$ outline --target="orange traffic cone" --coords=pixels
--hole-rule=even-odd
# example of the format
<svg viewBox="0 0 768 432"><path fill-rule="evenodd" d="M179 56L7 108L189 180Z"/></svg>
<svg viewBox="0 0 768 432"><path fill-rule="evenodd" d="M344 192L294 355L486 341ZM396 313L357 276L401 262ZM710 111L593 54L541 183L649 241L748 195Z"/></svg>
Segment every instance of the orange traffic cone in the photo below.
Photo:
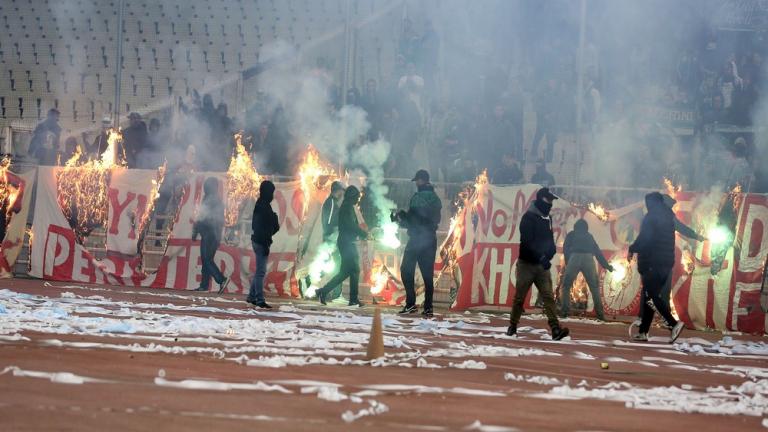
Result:
<svg viewBox="0 0 768 432"><path fill-rule="evenodd" d="M372 323L371 331L368 345L366 359L371 360L384 357L384 345L382 327L380 308L376 308Z"/></svg>

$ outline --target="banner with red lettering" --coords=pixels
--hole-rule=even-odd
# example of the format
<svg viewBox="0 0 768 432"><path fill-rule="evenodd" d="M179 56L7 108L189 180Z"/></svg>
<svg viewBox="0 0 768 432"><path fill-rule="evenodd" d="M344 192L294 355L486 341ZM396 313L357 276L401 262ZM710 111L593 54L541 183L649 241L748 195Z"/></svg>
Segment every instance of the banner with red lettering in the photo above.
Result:
<svg viewBox="0 0 768 432"><path fill-rule="evenodd" d="M168 178L172 195L167 205L172 214L165 226L166 234L154 243L151 239L142 242L140 228L143 224L158 224L154 217L145 222L141 220L151 202L155 171L112 169L107 190L107 216L104 228L106 239L89 236L83 242L87 244L102 242L105 256L96 256L76 240L76 236L57 201L56 167L41 167L38 171L38 183L33 230L34 239L31 248L31 276L46 279L160 288L191 289L200 285L201 267L199 242L191 241L192 227L196 213L203 196L203 183L208 176L218 177L223 189L226 183L224 173L203 173L179 174L172 179ZM298 291L294 276L296 255L304 217L303 194L298 182L276 183L277 188L272 206L278 215L281 228L275 237L268 262L265 290L270 295L297 296ZM250 242L251 225L245 220L236 226L225 229L224 240L216 254L215 261L225 275L232 277L228 292L246 292L255 269L255 257ZM244 202L245 215L253 209L253 201ZM156 262L150 266L148 261L154 258ZM139 253L140 244L146 249ZM159 249L149 249L157 245ZM143 270L152 267L153 271Z"/></svg>
<svg viewBox="0 0 768 432"><path fill-rule="evenodd" d="M0 212L4 212L0 218L3 235L0 239L0 278L12 278L14 265L23 247L23 243L31 200L32 190L33 190L36 172L32 170L25 173L19 174L8 171L4 171L3 183L0 187L2 191L2 200L0 200Z"/></svg>
<svg viewBox="0 0 768 432"><path fill-rule="evenodd" d="M768 316L760 308L760 292L768 245L768 200L764 195L742 194L734 207L733 245L717 260L710 256L712 247L710 241L698 242L676 235L676 266L673 273L672 288L673 305L676 313L686 323L697 328L765 333ZM519 221L534 199L538 186L532 185L505 187L481 185L467 208L457 215L458 219L447 243L449 252L454 258L453 272L459 288L452 308L458 310L489 305L511 307L515 291L515 271L519 248ZM582 217L589 223L589 229L608 260L625 263L627 247L636 237L644 212L644 203L639 202L622 208L609 210L608 221L603 221L586 208L572 205L563 199L555 201L551 215L558 252L552 262L553 283L558 286L563 269L562 248L565 236L573 227L575 221ZM634 263L628 267L626 277L619 281L599 268L601 294L606 316L634 316L639 312L640 292L640 278ZM678 193L675 211L680 221L698 228L704 220L712 217L711 194ZM533 307L538 293L533 289L526 300L526 307ZM593 312L591 297L586 308L589 313Z"/></svg>

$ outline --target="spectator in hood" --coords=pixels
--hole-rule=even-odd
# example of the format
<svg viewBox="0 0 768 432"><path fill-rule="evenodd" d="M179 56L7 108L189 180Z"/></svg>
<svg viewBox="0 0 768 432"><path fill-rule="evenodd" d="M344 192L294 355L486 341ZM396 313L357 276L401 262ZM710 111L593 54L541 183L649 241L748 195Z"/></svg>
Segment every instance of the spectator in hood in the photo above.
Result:
<svg viewBox="0 0 768 432"><path fill-rule="evenodd" d="M101 119L101 129L98 135L94 139L91 146L87 150L88 156L94 159L98 159L108 148L108 141L109 131L112 127L112 121L110 117L106 116Z"/></svg>
<svg viewBox="0 0 768 432"><path fill-rule="evenodd" d="M544 311L547 316L553 339L560 340L569 335L569 328L560 326L557 315L552 286L552 280L550 271L551 265L550 261L554 257L556 250L552 228L552 222L549 215L554 201L558 198L545 187L538 190L536 194L536 199L522 217L520 223L520 249L516 269L515 296L510 317L510 325L506 333L509 337L516 335L518 323L523 312L525 299L532 285L535 284L540 294L543 298Z"/></svg>
<svg viewBox="0 0 768 432"><path fill-rule="evenodd" d="M272 209L271 204L274 198L275 186L271 181L265 180L260 185L260 192L253 211L252 224L252 234L251 238L256 260L256 271L251 283L249 293L246 301L262 309L272 309L271 305L267 304L264 297L264 278L266 274L267 263L272 243L272 238L280 229L277 215Z"/></svg>
<svg viewBox="0 0 768 432"><path fill-rule="evenodd" d="M57 162L57 158L60 151L60 138L61 128L59 124L60 113L57 109L53 108L48 111L46 120L37 125L33 132L29 148L29 155L37 159L40 165L55 165Z"/></svg>
<svg viewBox="0 0 768 432"><path fill-rule="evenodd" d="M151 167L140 166L140 155L144 154L148 149L148 132L146 124L139 113L133 112L129 114L129 126L123 132L123 146L125 150L128 168L157 168Z"/></svg>
<svg viewBox="0 0 768 432"><path fill-rule="evenodd" d="M605 319L601 298L598 275L594 262L595 257L602 267L610 272L614 270L603 254L594 238L589 232L588 224L584 219L580 219L575 222L573 231L568 233L564 242L565 269L563 279L561 303L561 317L568 317L570 305L570 292L572 285L579 273L583 274L592 296L595 312L598 320L604 321Z"/></svg>
<svg viewBox="0 0 768 432"><path fill-rule="evenodd" d="M193 226L192 240L196 242L198 235L201 237L200 252L202 263L201 285L195 291L209 291L210 279L213 278L219 286L218 294L223 294L227 287L230 279L224 276L214 260L215 254L220 244L224 225L224 204L219 194L219 180L214 177L208 177L203 184L204 196L200 206L197 218Z"/></svg>
<svg viewBox="0 0 768 432"><path fill-rule="evenodd" d="M546 167L546 163L543 159L539 159L536 164L536 168L535 172L531 178L530 183L537 184L546 187L550 187L555 184L555 180L552 174L547 171Z"/></svg>
<svg viewBox="0 0 768 432"><path fill-rule="evenodd" d="M428 318L433 316L433 298L434 282L433 278L437 241L436 232L440 222L442 204L439 198L430 182L430 174L422 169L417 171L413 179L418 190L411 198L408 211L401 210L394 216L394 220L401 226L407 229L409 239L405 249L400 268L402 280L406 293L406 303L399 314L412 314L417 312L415 284L415 271L418 264L425 286L425 296L422 315Z"/></svg>
<svg viewBox="0 0 768 432"><path fill-rule="evenodd" d="M646 195L645 199L647 213L643 219L638 237L629 248L628 260L632 260L633 254L638 253L637 269L641 276L643 297L649 307L644 308L639 332L631 337L636 341L648 341L648 332L652 323L655 311L659 312L662 317L671 328L670 344L678 338L684 327L683 322L678 322L672 314L669 306L662 296L663 288L671 274L675 260L675 218L673 212L664 202L663 195L655 191Z"/></svg>
<svg viewBox="0 0 768 432"><path fill-rule="evenodd" d="M674 231L685 237L697 241L705 241L707 238L699 234L694 230L680 221L674 213L673 209L677 201L669 195L665 194L662 197L665 205L673 211L674 223ZM662 290L661 297L668 305L671 305L672 277L672 273L670 273ZM638 318L632 325L636 327L641 325L643 315L646 313L645 309L649 307L647 303L649 299L645 297L645 292L641 291L640 313ZM664 320L664 326L671 330L671 326Z"/></svg>

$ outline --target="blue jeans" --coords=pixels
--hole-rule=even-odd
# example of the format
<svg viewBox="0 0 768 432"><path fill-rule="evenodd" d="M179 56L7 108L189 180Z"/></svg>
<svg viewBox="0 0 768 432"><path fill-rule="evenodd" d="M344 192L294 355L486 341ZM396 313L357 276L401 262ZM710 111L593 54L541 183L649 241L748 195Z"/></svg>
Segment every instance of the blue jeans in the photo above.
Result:
<svg viewBox="0 0 768 432"><path fill-rule="evenodd" d="M266 274L267 258L265 247L252 241L252 246L255 253L256 263L256 271L254 277L251 282L248 296L248 300L258 302L256 303L264 302L264 279Z"/></svg>

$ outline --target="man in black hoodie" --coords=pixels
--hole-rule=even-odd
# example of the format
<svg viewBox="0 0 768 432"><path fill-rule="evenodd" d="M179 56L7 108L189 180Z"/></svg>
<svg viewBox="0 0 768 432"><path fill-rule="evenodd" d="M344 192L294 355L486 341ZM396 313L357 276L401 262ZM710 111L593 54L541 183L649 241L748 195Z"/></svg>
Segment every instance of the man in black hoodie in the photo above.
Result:
<svg viewBox="0 0 768 432"><path fill-rule="evenodd" d="M520 224L520 248L516 271L515 294L510 319L510 325L506 333L509 337L516 335L519 321L524 309L524 300L534 282L540 294L543 298L544 308L554 340L560 340L569 335L569 329L560 326L556 311L550 271L551 266L550 262L556 251L552 228L552 223L549 215L553 201L558 198L545 187L537 191L536 198L522 218Z"/></svg>
<svg viewBox="0 0 768 432"><path fill-rule="evenodd" d="M323 239L323 243L332 245L336 242L338 234L340 205L345 191L344 187L340 181L334 181L331 186L331 193L325 201L321 210ZM331 289L325 297L328 300L333 300L341 295L341 283ZM338 249L331 256L336 268L339 266L341 259Z"/></svg>
<svg viewBox="0 0 768 432"><path fill-rule="evenodd" d="M562 317L568 317L570 302L570 292L572 285L579 273L583 273L592 296L595 310L598 320L604 321L605 319L601 300L598 276L594 262L595 257L602 267L612 272L613 268L608 262L591 234L587 222L583 219L578 219L574 225L574 230L568 233L564 242L563 250L565 261L561 301L562 305L561 309Z"/></svg>
<svg viewBox="0 0 768 432"><path fill-rule="evenodd" d="M326 295L336 287L341 285L345 279L349 278L350 284L349 301L348 305L361 307L364 305L359 301L358 288L360 269L359 255L356 245L356 241L367 237L369 233L360 227L361 222L357 216L356 207L360 199L360 192L356 187L351 186L346 189L343 202L339 210L338 221L338 229L339 233L337 243L341 257L341 264L338 273L322 288L317 291L318 300L324 305L326 304Z"/></svg>
<svg viewBox="0 0 768 432"><path fill-rule="evenodd" d="M393 220L407 229L409 239L405 249L400 269L403 284L406 291L406 303L399 314L409 314L417 312L415 285L415 271L418 264L425 286L425 297L422 314L427 317L433 316L434 267L437 244L436 231L439 225L441 217L441 202L430 182L429 172L423 169L418 171L412 180L416 183L417 191L411 198L407 212L402 210L393 216Z"/></svg>
<svg viewBox="0 0 768 432"><path fill-rule="evenodd" d="M665 204L662 194L657 192L653 192L646 195L645 200L648 212L643 219L638 237L629 248L628 259L632 259L633 254L638 253L637 269L641 276L643 296L648 307L644 308L639 333L632 338L637 341L647 341L649 331L655 311L659 312L663 318L671 327L671 333L670 343L674 342L680 334L684 326L683 322L678 322L671 313L669 305L662 297L663 288L671 274L675 258L675 217L672 209Z"/></svg>
<svg viewBox="0 0 768 432"><path fill-rule="evenodd" d="M230 280L224 276L213 260L220 243L224 224L224 205L219 194L219 181L214 177L210 177L205 180L204 186L204 195L196 221L193 226L192 241L196 240L199 234L201 238L201 249L202 271L201 282L197 291L208 291L211 275L219 285L219 294L224 292Z"/></svg>
<svg viewBox="0 0 768 432"><path fill-rule="evenodd" d="M705 241L706 237L700 235L694 230L679 220L673 210L674 222L674 227L675 231L684 237L698 241ZM670 274L662 290L661 295L662 299L666 301L669 306L671 303L672 279L672 270L670 270ZM640 326L642 321L642 317L647 307L647 300L644 290L641 294L640 310L639 317L632 323L631 328ZM665 205L672 210L677 201L667 193L662 196ZM671 330L672 326L664 320L664 325ZM630 335L632 333L630 328Z"/></svg>
<svg viewBox="0 0 768 432"><path fill-rule="evenodd" d="M252 234L251 238L256 260L256 271L253 279L250 285L250 290L246 301L260 308L271 309L272 307L266 303L264 296L264 278L266 274L267 262L273 235L278 232L280 228L277 214L272 210L271 206L274 196L275 186L271 181L265 180L260 185L260 193L254 208L252 222Z"/></svg>

